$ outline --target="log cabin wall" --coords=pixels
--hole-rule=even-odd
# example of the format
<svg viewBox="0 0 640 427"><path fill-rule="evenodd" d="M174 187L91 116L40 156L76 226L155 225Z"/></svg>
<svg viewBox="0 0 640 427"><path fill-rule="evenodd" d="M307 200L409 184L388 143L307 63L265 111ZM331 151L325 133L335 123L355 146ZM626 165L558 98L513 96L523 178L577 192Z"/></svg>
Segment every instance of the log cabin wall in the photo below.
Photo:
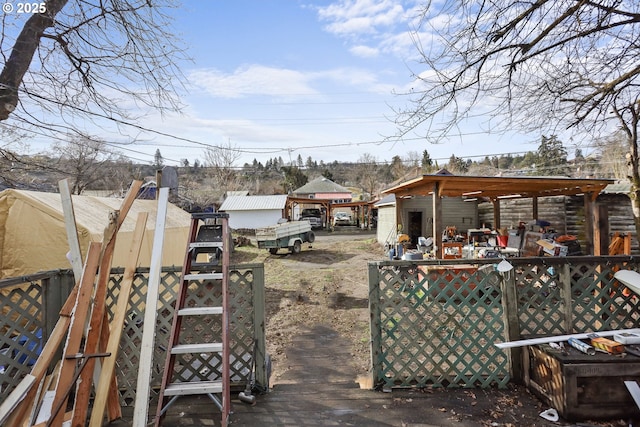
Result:
<svg viewBox="0 0 640 427"><path fill-rule="evenodd" d="M584 212L584 198L580 196L556 196L538 199L538 219L549 221L557 233L564 234L576 235L581 243L585 243ZM597 203L602 206L607 206L609 227L608 234L610 238L615 232L632 234L632 254L640 254L640 246L635 235L635 229L630 200L626 194L604 193L598 196ZM521 200L506 200L501 202L500 216L502 226L508 228L515 228L520 221L528 221L532 219L532 199L523 199ZM493 222L493 209L491 203L481 203L478 207L479 221L489 224Z"/></svg>
<svg viewBox="0 0 640 427"><path fill-rule="evenodd" d="M514 229L518 227L520 221L527 222L532 220L533 203L532 199L520 199L516 200L504 200L500 202L500 220L502 228ZM566 230L567 217L566 219L565 197L561 196L555 197L547 197L538 199L538 219L550 222L552 227L559 233L564 234ZM478 208L480 223L493 224L493 207L491 203L486 202L479 204Z"/></svg>

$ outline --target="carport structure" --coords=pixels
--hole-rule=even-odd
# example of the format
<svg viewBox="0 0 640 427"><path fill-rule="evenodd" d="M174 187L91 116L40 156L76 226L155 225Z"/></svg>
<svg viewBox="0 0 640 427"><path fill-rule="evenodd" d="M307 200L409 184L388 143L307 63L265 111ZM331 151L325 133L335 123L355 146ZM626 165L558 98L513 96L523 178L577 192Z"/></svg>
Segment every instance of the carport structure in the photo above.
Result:
<svg viewBox="0 0 640 427"><path fill-rule="evenodd" d="M292 216L295 206L300 205L304 206L309 205L319 206L321 208L326 212L326 224L325 228L329 230L333 214L333 210L338 207L345 208L351 208L356 210L356 217L359 222L366 221L370 228L371 220L371 215L372 203L365 201L348 202L338 203L330 199L305 198L288 196L285 209L286 218L292 218Z"/></svg>
<svg viewBox="0 0 640 427"><path fill-rule="evenodd" d="M496 229L500 227L500 202L505 199L524 198L532 198L532 219L538 219L538 198L543 197L567 195L584 195L585 221L587 236L587 253L601 255L602 226L600 218L606 206L598 206L595 199L606 186L616 181L609 179L578 179L559 177L497 177L461 176L446 174L422 175L421 176L385 190L382 194L395 194L396 202L396 218L401 218L402 201L413 196L431 196L433 201L433 232L438 258L443 258L442 233L444 229L441 198L446 197L460 197L472 199L485 199L491 201L493 206L494 225Z"/></svg>

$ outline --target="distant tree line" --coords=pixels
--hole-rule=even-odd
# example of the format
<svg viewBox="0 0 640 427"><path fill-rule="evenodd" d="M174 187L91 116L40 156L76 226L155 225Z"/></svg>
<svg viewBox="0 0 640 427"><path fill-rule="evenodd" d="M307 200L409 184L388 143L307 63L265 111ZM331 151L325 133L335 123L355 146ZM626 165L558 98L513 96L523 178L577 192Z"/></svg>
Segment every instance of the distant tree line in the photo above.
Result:
<svg viewBox="0 0 640 427"><path fill-rule="evenodd" d="M288 194L317 177L325 177L343 186L358 189L365 200L373 200L385 187L425 174L434 173L443 168L454 174L479 176L520 175L625 178L625 140L614 135L604 141L599 141L597 154L585 157L580 149L576 149L571 161L562 142L556 135L542 136L537 150L518 155L487 156L478 161L454 155L441 164L432 159L426 148L420 153L411 151L405 158L395 154L390 161L381 161L369 153L363 153L356 162L332 162L314 161L310 155L304 160L301 155L286 163L281 156L268 158L264 163L256 159L241 166L236 166L239 151L230 144L206 150L203 161L183 159L177 169L179 177L179 193L182 199L199 206L211 205L220 201L226 191L244 190L252 194ZM162 169L165 162L158 148L151 164L139 164L119 154L100 141L71 138L65 143L53 144L50 153L33 156L21 156L16 154L0 153L0 184L4 187L14 187L56 192L58 179L69 178L73 192L77 195L89 190L102 190L120 193L125 190L133 179L154 179L157 170Z"/></svg>

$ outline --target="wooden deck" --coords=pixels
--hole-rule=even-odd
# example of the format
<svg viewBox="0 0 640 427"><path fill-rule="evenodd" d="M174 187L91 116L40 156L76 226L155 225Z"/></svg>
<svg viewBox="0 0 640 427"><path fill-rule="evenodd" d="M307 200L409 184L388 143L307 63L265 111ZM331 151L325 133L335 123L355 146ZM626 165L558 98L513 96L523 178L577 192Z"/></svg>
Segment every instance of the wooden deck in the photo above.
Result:
<svg viewBox="0 0 640 427"><path fill-rule="evenodd" d="M267 394L260 395L253 406L241 402L233 395L230 426L343 426L466 427L488 425L495 421L498 425L557 426L562 424L545 422L538 415L545 407L522 387L504 390L454 389L422 390L397 390L387 393L361 389L356 381L357 373L351 366L351 356L339 334L328 326L318 325L311 329L302 331L294 340L285 360L289 369ZM199 426L220 426L220 411L207 396L181 398L170 407L162 425L166 427ZM125 407L123 419L109 424L110 427L130 426L132 410Z"/></svg>

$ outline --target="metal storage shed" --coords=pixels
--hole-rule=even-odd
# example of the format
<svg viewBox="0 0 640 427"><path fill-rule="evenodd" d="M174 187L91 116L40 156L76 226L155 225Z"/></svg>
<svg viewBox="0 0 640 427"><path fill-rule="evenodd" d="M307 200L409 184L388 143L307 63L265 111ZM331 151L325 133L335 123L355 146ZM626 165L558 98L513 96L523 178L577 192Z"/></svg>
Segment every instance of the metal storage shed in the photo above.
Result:
<svg viewBox="0 0 640 427"><path fill-rule="evenodd" d="M229 214L229 226L233 229L253 229L265 227L276 224L281 218L285 218L285 208L287 200L287 195L259 195L257 196L230 196L225 199L219 210Z"/></svg>

